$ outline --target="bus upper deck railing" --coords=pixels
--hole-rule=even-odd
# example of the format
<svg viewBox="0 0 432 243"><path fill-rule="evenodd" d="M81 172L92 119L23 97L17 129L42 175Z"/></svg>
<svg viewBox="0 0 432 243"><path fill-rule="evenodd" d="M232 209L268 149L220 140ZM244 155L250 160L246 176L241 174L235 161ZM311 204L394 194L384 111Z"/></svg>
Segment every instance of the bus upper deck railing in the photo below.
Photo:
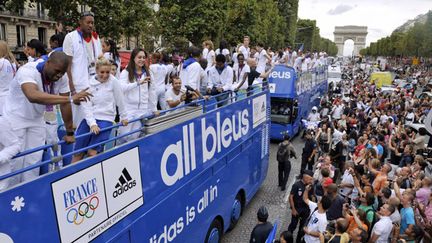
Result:
<svg viewBox="0 0 432 243"><path fill-rule="evenodd" d="M328 78L328 66L322 66L307 71L305 72L300 72L297 74L298 78L296 82L296 89L298 94L312 90L315 87L319 84L327 80Z"/></svg>
<svg viewBox="0 0 432 243"><path fill-rule="evenodd" d="M137 122L141 122L143 124L139 128L124 134L114 136L104 141L76 150L74 150L65 154L58 155L58 147L64 145L71 145L62 140L57 143L44 145L21 152L14 156L13 159L19 158L33 153L50 149L54 150L54 156L47 160L39 162L4 175L0 175L0 181L23 173L35 169L53 164L57 164L65 158L71 157L76 154L85 152L89 149L100 146L102 146L133 134L143 132L145 124L142 121L156 117L153 113L152 115L145 116L131 120L129 124ZM212 96L210 100L204 99L199 99L183 105L173 108L161 111L160 110L159 116L181 110L186 108L186 107L201 106L203 113L219 108L219 106L229 102L233 103L237 100L243 99L250 96L259 94L263 91L267 90L267 85L255 85L245 93L240 94L230 91ZM106 128L101 129L100 132L106 131L120 127L123 124L119 123ZM92 135L92 131L75 137L76 139L86 137ZM218 101L213 99L229 94L227 97Z"/></svg>

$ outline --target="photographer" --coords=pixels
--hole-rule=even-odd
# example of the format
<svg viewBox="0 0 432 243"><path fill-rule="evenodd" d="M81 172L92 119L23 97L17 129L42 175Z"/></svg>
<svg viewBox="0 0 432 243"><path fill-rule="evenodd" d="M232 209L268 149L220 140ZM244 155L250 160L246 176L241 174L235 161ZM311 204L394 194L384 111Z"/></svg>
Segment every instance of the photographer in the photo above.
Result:
<svg viewBox="0 0 432 243"><path fill-rule="evenodd" d="M183 105L192 101L193 100L197 99L200 95L196 92L191 90L185 90L187 91L182 90L182 82L179 77L175 76L176 77L172 77L173 82L172 83L172 88L171 88L167 90L165 95L167 104L168 104L169 108L172 108Z"/></svg>

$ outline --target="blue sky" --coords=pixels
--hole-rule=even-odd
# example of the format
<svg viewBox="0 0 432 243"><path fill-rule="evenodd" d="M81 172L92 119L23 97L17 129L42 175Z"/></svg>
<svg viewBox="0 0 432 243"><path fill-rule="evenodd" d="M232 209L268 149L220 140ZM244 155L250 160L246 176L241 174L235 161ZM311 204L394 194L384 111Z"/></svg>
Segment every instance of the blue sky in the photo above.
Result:
<svg viewBox="0 0 432 243"><path fill-rule="evenodd" d="M407 21L416 17L417 15L426 13L428 10L432 10L432 0L299 0L299 18L312 19L317 20L317 24L320 29L321 36L334 40L333 32L335 26L354 25L368 26L367 44L368 44L388 35L395 29Z"/></svg>

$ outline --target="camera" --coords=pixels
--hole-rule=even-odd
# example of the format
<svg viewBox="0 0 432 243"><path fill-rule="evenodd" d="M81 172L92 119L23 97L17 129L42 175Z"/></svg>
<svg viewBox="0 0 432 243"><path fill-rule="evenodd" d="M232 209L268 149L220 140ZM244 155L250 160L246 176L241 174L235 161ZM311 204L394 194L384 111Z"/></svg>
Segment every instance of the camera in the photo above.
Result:
<svg viewBox="0 0 432 243"><path fill-rule="evenodd" d="M191 102L193 97L193 93L191 93L196 91L191 87L189 85L185 85L186 91L185 96L186 94L185 104L187 104Z"/></svg>

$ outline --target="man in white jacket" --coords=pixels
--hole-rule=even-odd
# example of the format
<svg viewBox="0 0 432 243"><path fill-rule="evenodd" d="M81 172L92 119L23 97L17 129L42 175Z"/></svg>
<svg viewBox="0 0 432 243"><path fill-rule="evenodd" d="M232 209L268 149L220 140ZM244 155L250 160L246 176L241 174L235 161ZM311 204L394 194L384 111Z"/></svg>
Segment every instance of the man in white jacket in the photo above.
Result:
<svg viewBox="0 0 432 243"><path fill-rule="evenodd" d="M180 78L183 82L183 84L192 87L195 91L199 91L201 84L201 80L203 80L205 73L204 69L201 66L198 61L200 60L200 54L201 54L200 50L196 47L193 46L188 49L188 53L189 57L184 62L180 71Z"/></svg>
<svg viewBox="0 0 432 243"><path fill-rule="evenodd" d="M207 94L215 96L218 102L222 101L224 102L218 103L218 108L228 103L229 92L232 91L232 84L234 76L233 77L233 72L232 68L225 63L226 59L223 54L216 55L216 65L209 69L208 74L209 81L207 87Z"/></svg>
<svg viewBox="0 0 432 243"><path fill-rule="evenodd" d="M90 12L82 12L79 22L79 27L66 35L63 44L63 50L69 57L69 66L67 71L71 93L74 94L89 87L89 79L94 76L96 71L95 69L95 65L98 58L103 56L103 54L101 42L96 32L94 32L94 14ZM80 106L73 106L73 120L76 126L78 126L84 117L84 112Z"/></svg>

